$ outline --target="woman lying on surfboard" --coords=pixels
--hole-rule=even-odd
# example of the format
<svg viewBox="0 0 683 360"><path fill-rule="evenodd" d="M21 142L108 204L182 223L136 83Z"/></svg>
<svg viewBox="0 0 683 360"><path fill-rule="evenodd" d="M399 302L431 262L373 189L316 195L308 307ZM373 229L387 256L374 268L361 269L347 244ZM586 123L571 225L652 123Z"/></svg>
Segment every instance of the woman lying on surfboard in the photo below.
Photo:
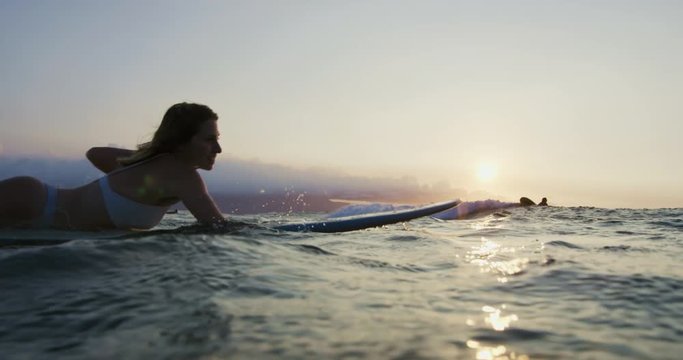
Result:
<svg viewBox="0 0 683 360"><path fill-rule="evenodd" d="M180 103L169 107L151 141L140 145L136 151L103 147L90 148L86 155L92 164L106 174L97 180L77 188L69 189L57 189L34 178L25 176L15 177L0 181L0 227L50 228L80 230L115 229L148 229L157 225L170 206L181 201L201 224L224 223L225 219L209 194L197 169L211 170L217 156L222 150L218 142L217 116L208 106L189 103Z"/></svg>

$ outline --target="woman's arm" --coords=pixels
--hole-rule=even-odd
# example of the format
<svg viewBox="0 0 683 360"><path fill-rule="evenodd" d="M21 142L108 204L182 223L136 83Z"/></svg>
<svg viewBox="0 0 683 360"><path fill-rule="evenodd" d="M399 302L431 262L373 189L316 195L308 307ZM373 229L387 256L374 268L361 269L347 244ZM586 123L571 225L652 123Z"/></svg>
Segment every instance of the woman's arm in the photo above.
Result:
<svg viewBox="0 0 683 360"><path fill-rule="evenodd" d="M205 225L224 224L226 220L209 194L201 177L194 169L187 177L181 177L182 179L178 185L177 192L178 196L185 206L199 222Z"/></svg>
<svg viewBox="0 0 683 360"><path fill-rule="evenodd" d="M112 171L121 167L117 159L123 157L127 157L133 154L134 150L123 149L108 147L92 147L86 153L86 158L97 168L105 173L109 173Z"/></svg>

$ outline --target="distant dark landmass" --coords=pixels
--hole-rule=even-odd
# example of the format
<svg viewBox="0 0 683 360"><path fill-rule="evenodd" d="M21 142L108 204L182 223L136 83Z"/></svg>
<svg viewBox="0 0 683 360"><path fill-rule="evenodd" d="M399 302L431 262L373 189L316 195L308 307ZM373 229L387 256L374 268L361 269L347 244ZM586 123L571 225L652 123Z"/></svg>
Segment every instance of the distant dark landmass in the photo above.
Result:
<svg viewBox="0 0 683 360"><path fill-rule="evenodd" d="M281 165L264 163L256 160L228 159L218 161L213 171L201 172L209 190L222 212L230 214L248 214L270 212L329 212L345 205L345 201L332 201L332 199L343 199L353 203L359 201L410 204L418 204L464 197L467 193L462 189L453 189L445 182L422 186L414 177L404 177L398 178L351 176L335 170L317 168L299 169ZM66 188L79 186L99 178L103 175L86 160L38 158L12 158L0 156L0 179L22 175L33 176L54 186Z"/></svg>

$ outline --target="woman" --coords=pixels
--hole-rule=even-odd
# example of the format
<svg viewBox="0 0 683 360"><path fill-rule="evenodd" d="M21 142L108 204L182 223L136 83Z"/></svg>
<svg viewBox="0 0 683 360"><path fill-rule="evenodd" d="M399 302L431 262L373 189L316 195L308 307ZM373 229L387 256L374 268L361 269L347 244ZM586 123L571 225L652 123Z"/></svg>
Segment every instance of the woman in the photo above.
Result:
<svg viewBox="0 0 683 360"><path fill-rule="evenodd" d="M32 177L16 177L0 181L0 227L22 227L85 230L110 229L148 229L157 225L170 206L181 201L200 223L209 224L226 222L209 193L196 169L212 170L217 154L222 151L218 141L217 116L208 106L189 103L179 103L170 107L165 114L150 143L139 145L136 151L122 149L97 147L89 150L86 155L91 163L107 174L98 180L74 189L56 189Z"/></svg>

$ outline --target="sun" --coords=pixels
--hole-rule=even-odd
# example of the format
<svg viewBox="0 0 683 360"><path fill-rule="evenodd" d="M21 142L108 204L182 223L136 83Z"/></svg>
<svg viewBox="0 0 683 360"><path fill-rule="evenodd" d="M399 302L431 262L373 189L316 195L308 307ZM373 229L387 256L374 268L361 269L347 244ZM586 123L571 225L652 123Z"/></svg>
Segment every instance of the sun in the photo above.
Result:
<svg viewBox="0 0 683 360"><path fill-rule="evenodd" d="M477 173L477 177L480 181L485 182L491 182L496 178L497 174L497 168L494 164L488 163L482 163L478 165Z"/></svg>

